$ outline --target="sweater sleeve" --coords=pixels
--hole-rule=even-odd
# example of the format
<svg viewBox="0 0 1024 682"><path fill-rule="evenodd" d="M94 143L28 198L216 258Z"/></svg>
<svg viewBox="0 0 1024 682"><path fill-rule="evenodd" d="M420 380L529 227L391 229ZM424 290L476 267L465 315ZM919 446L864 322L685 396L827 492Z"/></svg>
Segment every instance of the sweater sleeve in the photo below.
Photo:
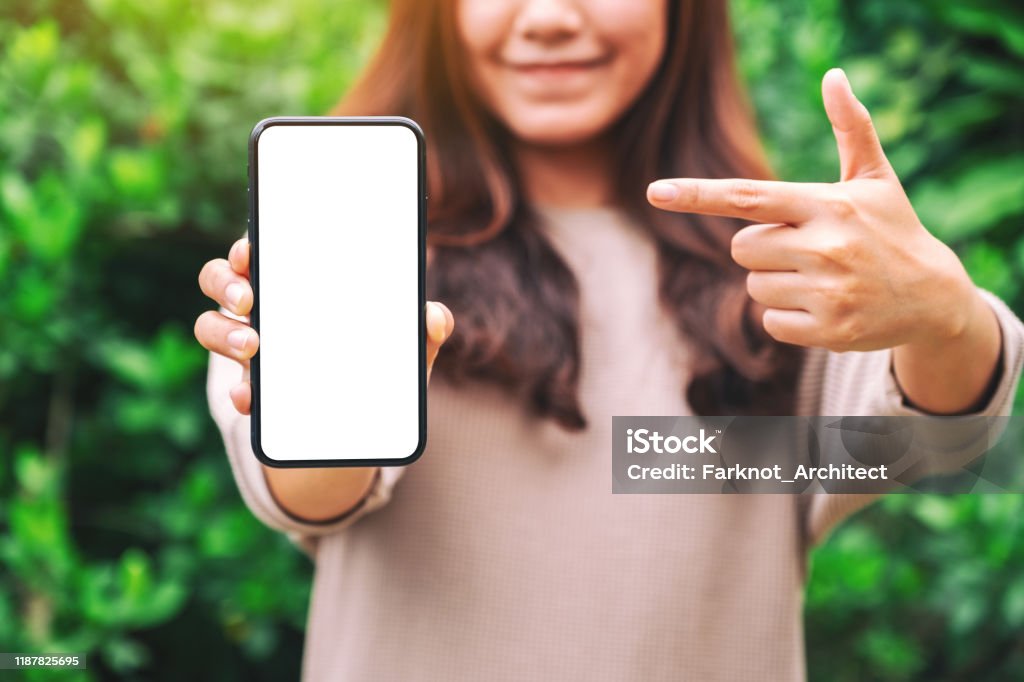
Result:
<svg viewBox="0 0 1024 682"><path fill-rule="evenodd" d="M812 384L821 384L816 414L832 416L925 416L929 415L911 405L897 382L892 364L893 349L867 352L825 353L824 360L809 362L810 370L815 376L804 378ZM1024 324L1003 301L990 292L978 289L996 314L1002 338L998 381L985 405L970 415L991 417L1010 415L1024 360ZM822 541L839 522L877 498L877 494L822 494L810 494L805 509L805 532L808 543L812 546ZM966 443L961 445L966 458L975 449ZM978 437L990 437L988 431L983 428Z"/></svg>
<svg viewBox="0 0 1024 682"><path fill-rule="evenodd" d="M404 471L404 467L381 467L366 497L355 507L336 519L315 522L301 519L284 510L273 497L264 474L263 467L252 450L250 434L251 422L250 416L239 414L231 401L229 391L241 379L241 367L236 361L211 352L207 380L207 395L212 417L219 429L224 443L233 476L244 502L253 514L268 527L283 532L311 556L315 551L317 538L344 530L361 517L387 503L390 498L393 487ZM222 307L219 312L235 319L242 319Z"/></svg>

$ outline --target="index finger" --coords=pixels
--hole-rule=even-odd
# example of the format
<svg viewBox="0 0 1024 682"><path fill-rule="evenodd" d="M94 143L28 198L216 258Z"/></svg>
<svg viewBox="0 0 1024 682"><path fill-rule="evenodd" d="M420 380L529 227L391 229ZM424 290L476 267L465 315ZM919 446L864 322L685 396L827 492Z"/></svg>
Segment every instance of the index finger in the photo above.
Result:
<svg viewBox="0 0 1024 682"><path fill-rule="evenodd" d="M647 193L648 199L654 206L672 211L740 218L762 223L775 223L798 224L810 220L814 215L813 198L821 190L816 184L742 179L709 179L679 178L659 180L649 185Z"/></svg>

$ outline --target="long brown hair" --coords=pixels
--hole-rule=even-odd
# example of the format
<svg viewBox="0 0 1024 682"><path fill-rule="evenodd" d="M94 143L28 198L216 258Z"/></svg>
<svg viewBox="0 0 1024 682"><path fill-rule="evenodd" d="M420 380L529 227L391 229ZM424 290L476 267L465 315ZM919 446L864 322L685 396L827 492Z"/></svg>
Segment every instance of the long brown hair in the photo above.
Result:
<svg viewBox="0 0 1024 682"><path fill-rule="evenodd" d="M434 369L458 381L467 377L496 382L519 392L534 410L573 430L586 427L577 394L580 360L576 281L568 267L536 228L538 218L520 196L520 182L510 158L508 132L479 104L470 88L450 0L394 0L388 32L375 58L333 113L353 115L406 115L420 122L428 143L429 222L428 241L434 251L427 282L428 298L448 304L457 319L455 332L439 355ZM666 53L650 83L610 132L615 142L619 205L651 231L659 246L660 294L695 352L686 398L697 415L791 414L802 353L798 347L777 343L761 328L759 310L745 292L745 272L730 259L730 240L741 224L731 219L669 213L652 208L645 200L646 183L661 177L771 177L746 97L737 77L726 0L670 0Z"/></svg>

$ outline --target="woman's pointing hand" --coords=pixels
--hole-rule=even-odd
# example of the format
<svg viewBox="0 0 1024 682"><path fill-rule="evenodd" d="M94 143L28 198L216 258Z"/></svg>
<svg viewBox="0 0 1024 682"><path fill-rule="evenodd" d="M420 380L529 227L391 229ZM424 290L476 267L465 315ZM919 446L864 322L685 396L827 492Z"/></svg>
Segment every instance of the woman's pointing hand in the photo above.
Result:
<svg viewBox="0 0 1024 682"><path fill-rule="evenodd" d="M664 179L650 184L647 197L653 205L667 210L742 218L758 223L737 231L732 241L732 258L749 271L747 285L751 297L764 306L763 321L766 331L779 341L834 350L872 350L919 342L931 345L960 335L978 312L978 293L956 255L921 224L883 150L867 109L854 95L842 70L832 69L823 78L823 101L837 141L842 177L838 183L794 183L737 179Z"/></svg>

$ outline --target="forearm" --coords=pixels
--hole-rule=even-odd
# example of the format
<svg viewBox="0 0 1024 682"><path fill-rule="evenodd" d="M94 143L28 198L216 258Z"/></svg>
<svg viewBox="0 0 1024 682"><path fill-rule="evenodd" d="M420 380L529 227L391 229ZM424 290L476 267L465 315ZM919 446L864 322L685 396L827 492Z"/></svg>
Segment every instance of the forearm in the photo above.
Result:
<svg viewBox="0 0 1024 682"><path fill-rule="evenodd" d="M286 512L302 520L317 522L334 519L353 509L369 492L377 474L377 468L278 468L261 465L271 493L277 502Z"/></svg>
<svg viewBox="0 0 1024 682"><path fill-rule="evenodd" d="M961 332L949 339L939 339L907 344L894 348L893 365L897 381L908 399L917 407L925 411L940 414L955 414L973 410L984 397L999 367L1002 340L999 324L994 311L975 289L971 305L971 311Z"/></svg>

